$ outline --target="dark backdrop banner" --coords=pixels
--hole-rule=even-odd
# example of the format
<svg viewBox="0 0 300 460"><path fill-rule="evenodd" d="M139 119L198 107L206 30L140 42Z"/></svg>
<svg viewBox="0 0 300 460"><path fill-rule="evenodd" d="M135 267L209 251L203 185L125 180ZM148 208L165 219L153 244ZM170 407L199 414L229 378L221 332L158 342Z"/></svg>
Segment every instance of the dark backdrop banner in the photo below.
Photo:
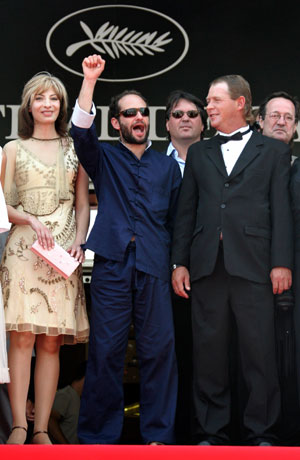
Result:
<svg viewBox="0 0 300 460"><path fill-rule="evenodd" d="M0 146L17 136L17 112L24 83L37 72L46 70L61 78L67 87L70 103L70 114L81 84L81 61L87 54L100 53L106 60L106 68L96 88L95 101L97 108L97 127L100 139L113 140L115 135L107 120L108 104L112 95L129 88L137 89L147 97L151 110L151 126L150 137L158 150L165 150L167 144L164 119L164 108L168 93L175 89L183 89L193 93L205 100L209 82L220 75L235 73L243 75L251 85L253 97L253 106L257 106L268 93L282 89L297 96L299 92L299 2L265 0L248 2L238 1L184 1L180 0L150 1L131 1L127 4L121 2L78 0L67 1L55 0L0 0L1 71L0 76ZM294 153L299 156L300 146L298 137L294 146ZM208 132L207 137L213 134Z"/></svg>

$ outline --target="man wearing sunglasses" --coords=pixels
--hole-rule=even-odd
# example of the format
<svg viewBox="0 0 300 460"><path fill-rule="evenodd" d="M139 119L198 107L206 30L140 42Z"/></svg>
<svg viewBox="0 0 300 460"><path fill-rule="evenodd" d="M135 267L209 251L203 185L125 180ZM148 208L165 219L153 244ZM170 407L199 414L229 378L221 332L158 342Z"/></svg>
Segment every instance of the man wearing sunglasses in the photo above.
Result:
<svg viewBox="0 0 300 460"><path fill-rule="evenodd" d="M233 327L237 330L238 352L248 394L243 409L241 433L243 443L265 446L277 442L273 430L280 413L280 392L276 362L274 319L274 294L281 293L291 287L291 270L293 262L292 221L289 194L290 146L250 129L248 122L251 116L251 93L249 83L239 75L228 75L215 79L209 87L206 109L212 126L219 133L209 140L193 144L189 149L179 201L174 233L172 256L173 272L172 279L175 293L186 298L191 291L194 358L194 378L193 382L195 413L195 441L202 445L231 443L229 428L232 404L229 374L231 340Z"/></svg>
<svg viewBox="0 0 300 460"><path fill-rule="evenodd" d="M72 119L73 124L71 132L78 157L93 181L99 205L96 219L85 247L95 252L91 289L91 331L87 369L79 420L79 440L86 444L106 444L117 443L121 437L124 413L123 390L123 377L124 361L130 325L134 323L140 382L140 430L144 442L151 444L174 443L174 424L177 394L177 372L170 288L170 271L169 258L171 234L181 179L180 168L175 160L153 150L148 140L149 124L149 109L145 98L137 91L125 91L111 100L109 116L113 127L119 132L120 139L117 145L99 142L93 121L94 117L93 95L96 82L104 70L105 62L98 54L83 59L84 78Z"/></svg>
<svg viewBox="0 0 300 460"><path fill-rule="evenodd" d="M172 292L172 299L175 333L175 344L178 367L178 396L175 429L177 442L181 444L189 444L191 440L192 404L192 341L191 318L191 304L190 299L185 299ZM204 138L204 133L207 127L207 116L203 103L199 98L192 94L182 90L174 90L169 94L166 104L166 128L168 135L169 143L166 154L173 157L178 162L183 176L188 148L194 143L199 141Z"/></svg>
<svg viewBox="0 0 300 460"><path fill-rule="evenodd" d="M180 90L174 90L168 97L166 107L166 129L168 133L168 137L170 142L166 153L177 160L183 176L188 148L194 143L203 139L205 131L207 127L207 115L205 111L203 102L197 97L187 92Z"/></svg>

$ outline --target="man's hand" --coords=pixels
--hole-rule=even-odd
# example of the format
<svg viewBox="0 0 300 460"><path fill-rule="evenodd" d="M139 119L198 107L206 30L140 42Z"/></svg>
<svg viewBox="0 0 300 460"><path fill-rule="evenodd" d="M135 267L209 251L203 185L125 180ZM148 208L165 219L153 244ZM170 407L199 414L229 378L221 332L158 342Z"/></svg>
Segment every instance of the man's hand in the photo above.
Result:
<svg viewBox="0 0 300 460"><path fill-rule="evenodd" d="M189 296L186 291L190 291L190 277L189 272L186 267L182 266L180 266L173 271L172 276L172 282L173 288L175 293L180 296L185 298L189 298Z"/></svg>
<svg viewBox="0 0 300 460"><path fill-rule="evenodd" d="M105 67L105 60L102 59L100 55L93 54L87 57L83 60L82 65L84 76L80 92L78 98L79 107L83 110L89 113L91 109L94 90L97 80L102 73Z"/></svg>
<svg viewBox="0 0 300 460"><path fill-rule="evenodd" d="M102 73L105 67L105 60L100 57L102 56L94 54L87 57L83 60L82 65L84 76L86 80L97 80L100 76Z"/></svg>
<svg viewBox="0 0 300 460"><path fill-rule="evenodd" d="M290 269L283 267L276 267L271 270L270 276L273 287L273 294L280 294L284 291L289 289L291 287L292 283L292 274Z"/></svg>
<svg viewBox="0 0 300 460"><path fill-rule="evenodd" d="M81 247L79 243L78 245L75 241L67 250L68 253L73 257L80 263L83 263L85 259L85 253Z"/></svg>

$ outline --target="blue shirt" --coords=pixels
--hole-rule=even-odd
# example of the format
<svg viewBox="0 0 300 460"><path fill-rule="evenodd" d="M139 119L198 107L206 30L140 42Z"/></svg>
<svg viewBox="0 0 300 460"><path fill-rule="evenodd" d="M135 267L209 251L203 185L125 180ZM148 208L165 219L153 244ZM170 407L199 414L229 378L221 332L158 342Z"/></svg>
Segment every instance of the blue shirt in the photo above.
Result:
<svg viewBox="0 0 300 460"><path fill-rule="evenodd" d="M170 248L171 238L181 180L180 168L175 160L150 148L146 149L140 160L125 146L120 142L115 145L99 142L94 124L89 128L80 128L72 124L71 133L74 141L75 149L81 163L94 183L95 191L98 201L98 211L95 222L85 246L99 255L109 260L123 261L126 249L132 237L135 236L136 246L136 269L165 280L170 279Z"/></svg>

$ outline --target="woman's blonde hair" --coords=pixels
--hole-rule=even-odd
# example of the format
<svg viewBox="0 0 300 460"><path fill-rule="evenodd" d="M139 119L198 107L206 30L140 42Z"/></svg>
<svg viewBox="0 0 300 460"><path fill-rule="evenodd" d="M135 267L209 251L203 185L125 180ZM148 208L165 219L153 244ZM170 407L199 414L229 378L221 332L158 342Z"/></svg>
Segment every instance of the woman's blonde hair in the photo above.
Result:
<svg viewBox="0 0 300 460"><path fill-rule="evenodd" d="M34 121L30 109L33 99L37 93L39 94L51 88L52 87L60 102L60 111L55 123L55 127L58 135L63 137L67 136L68 127L67 120L67 114L68 98L66 90L61 80L47 72L40 72L32 77L25 85L23 90L21 103L18 114L18 135L23 139L27 139L32 136L34 127Z"/></svg>

